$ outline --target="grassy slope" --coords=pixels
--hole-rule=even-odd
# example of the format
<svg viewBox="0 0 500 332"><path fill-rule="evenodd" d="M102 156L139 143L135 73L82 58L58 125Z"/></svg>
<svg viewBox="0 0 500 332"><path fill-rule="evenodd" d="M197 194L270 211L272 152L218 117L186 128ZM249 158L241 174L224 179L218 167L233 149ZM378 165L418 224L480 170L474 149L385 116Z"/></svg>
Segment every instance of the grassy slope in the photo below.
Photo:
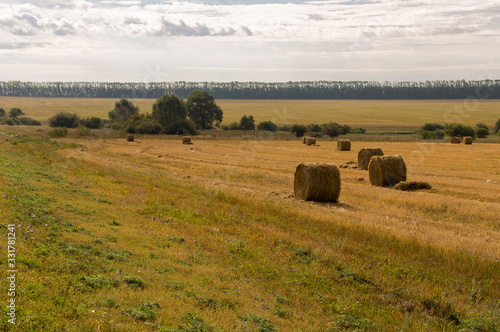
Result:
<svg viewBox="0 0 500 332"><path fill-rule="evenodd" d="M378 101L370 100L362 101L350 100L217 100L224 112L224 125L239 120L243 114L253 115L257 122L269 120L281 124L306 123L323 123L332 121L356 127L361 127L376 131L385 130L415 130L427 122L445 123L450 122L460 122L471 125L481 122L493 127L498 118L499 101L465 102L461 100ZM14 98L8 97L0 97L0 106L7 110L13 107L19 107L32 117L40 121L45 121L58 112L75 112L83 117L94 116L105 118L114 105L115 99ZM151 112L151 107L155 100L149 99L139 99L132 101L139 106L142 112Z"/></svg>
<svg viewBox="0 0 500 332"><path fill-rule="evenodd" d="M289 168L267 171L265 160L255 157L248 166L208 168L188 150L171 151L169 141L163 158L157 158L153 148L136 145L124 154L113 141L107 149L93 147L89 140L84 148L39 139L19 137L0 140L2 220L18 224L19 305L17 330L124 331L135 330L210 331L209 326L230 331L319 331L344 328L389 331L457 331L465 328L488 331L498 330L500 288L498 260L464 250L453 250L454 243L440 247L430 242L377 227L377 215L374 226L360 221L359 216L372 215L370 210L359 212L358 198L370 206L374 194L387 198L379 202L391 217L399 220L400 196L367 187L362 191L347 178L342 204L335 208L254 194L240 186L289 186ZM454 220L455 212L444 213L430 202L428 211L410 199L406 202L412 218L424 221L442 214L446 223L466 225L470 217L488 218L477 211L465 212L464 220ZM488 205L487 189L476 198ZM461 195L453 181L442 186L451 186L452 194ZM266 168L264 173L250 165L258 161ZM490 220L489 231L494 233L498 224ZM7 258L1 257L3 278ZM206 184L203 176L220 185ZM237 143L239 153L249 150ZM445 177L459 168L438 174ZM61 155L56 150L70 148ZM2 317L2 327L9 326Z"/></svg>

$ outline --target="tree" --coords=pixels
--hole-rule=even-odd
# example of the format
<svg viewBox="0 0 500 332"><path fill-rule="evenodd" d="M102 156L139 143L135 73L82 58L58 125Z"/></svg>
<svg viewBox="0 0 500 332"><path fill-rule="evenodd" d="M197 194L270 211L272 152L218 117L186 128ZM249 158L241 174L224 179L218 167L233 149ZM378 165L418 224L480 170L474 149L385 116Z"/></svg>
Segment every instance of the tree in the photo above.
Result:
<svg viewBox="0 0 500 332"><path fill-rule="evenodd" d="M19 108L12 108L9 113L10 117L14 118L22 115L25 115L23 111Z"/></svg>
<svg viewBox="0 0 500 332"><path fill-rule="evenodd" d="M500 120L499 118L495 125L494 132L497 133L500 131Z"/></svg>
<svg viewBox="0 0 500 332"><path fill-rule="evenodd" d="M245 114L240 120L240 126L239 124L240 130L255 130L255 121L253 116L251 115L247 117Z"/></svg>
<svg viewBox="0 0 500 332"><path fill-rule="evenodd" d="M115 108L108 113L108 116L111 122L121 124L127 121L128 118L139 113L139 108L132 103L128 99L123 98L116 102L115 103Z"/></svg>
<svg viewBox="0 0 500 332"><path fill-rule="evenodd" d="M215 97L206 91L195 90L188 96L186 104L188 111L188 115L191 120L195 123L198 128L202 129L209 129L213 127L215 121L217 126L222 122L223 116L223 112L220 108L215 102Z"/></svg>
<svg viewBox="0 0 500 332"><path fill-rule="evenodd" d="M487 125L483 123L480 123L476 124L477 129L476 130L476 134L478 138L487 138L487 137L489 134L489 129Z"/></svg>
<svg viewBox="0 0 500 332"><path fill-rule="evenodd" d="M174 94L167 94L157 99L152 109L152 115L163 127L165 131L169 131L169 127L174 123L187 119L187 108L184 100L180 98Z"/></svg>
<svg viewBox="0 0 500 332"><path fill-rule="evenodd" d="M60 112L53 116L54 117L49 118L49 125L52 127L61 127L72 128L77 127L77 126L79 122L79 118L77 114L76 113L72 114L67 112Z"/></svg>
<svg viewBox="0 0 500 332"><path fill-rule="evenodd" d="M130 134L148 134L155 135L161 133L162 127L158 121L149 114L136 114L129 117L129 118L124 125L126 132Z"/></svg>
<svg viewBox="0 0 500 332"><path fill-rule="evenodd" d="M437 130L441 130L445 128L441 125L437 123L426 123L420 128L421 132L423 130L432 132Z"/></svg>
<svg viewBox="0 0 500 332"><path fill-rule="evenodd" d="M445 134L451 137L461 137L470 136L475 138L476 137L476 133L474 129L475 128L458 123L451 123L446 125L445 124L444 130Z"/></svg>
<svg viewBox="0 0 500 332"><path fill-rule="evenodd" d="M88 117L84 119L80 119L80 124L85 127L91 129L100 129L103 127L103 123L101 118L95 117Z"/></svg>
<svg viewBox="0 0 500 332"><path fill-rule="evenodd" d="M300 137L305 136L303 135L307 132L307 128L305 125L293 124L290 128L290 132L292 132L296 137Z"/></svg>
<svg viewBox="0 0 500 332"><path fill-rule="evenodd" d="M263 121L258 124L257 129L260 131L269 131L274 132L278 130L278 129L277 125L270 121Z"/></svg>
<svg viewBox="0 0 500 332"><path fill-rule="evenodd" d="M0 108L0 117L5 117L6 113L4 109L2 108Z"/></svg>
<svg viewBox="0 0 500 332"><path fill-rule="evenodd" d="M309 132L313 132L317 133L321 132L321 126L317 124L310 124L306 126L308 127L307 128Z"/></svg>

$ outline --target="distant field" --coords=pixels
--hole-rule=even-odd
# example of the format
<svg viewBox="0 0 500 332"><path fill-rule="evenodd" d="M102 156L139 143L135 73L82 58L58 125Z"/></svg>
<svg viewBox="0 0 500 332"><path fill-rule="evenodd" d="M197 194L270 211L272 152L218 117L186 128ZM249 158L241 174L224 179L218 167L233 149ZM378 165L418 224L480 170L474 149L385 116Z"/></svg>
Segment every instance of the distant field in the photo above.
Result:
<svg viewBox="0 0 500 332"><path fill-rule="evenodd" d="M356 127L362 127L372 131L403 131L414 130L427 122L437 122L443 124L449 122L459 122L471 125L482 122L492 127L500 116L500 100L488 101L436 100L288 100L216 100L224 112L224 125L239 120L243 114L253 115L257 122L270 120L278 124L308 123L323 123L332 121ZM0 97L0 106L7 110L13 107L20 107L30 116L40 121L45 122L53 115L59 112L75 112L83 117L94 116L105 118L117 99L29 98ZM141 108L141 112L150 112L155 99L130 99Z"/></svg>

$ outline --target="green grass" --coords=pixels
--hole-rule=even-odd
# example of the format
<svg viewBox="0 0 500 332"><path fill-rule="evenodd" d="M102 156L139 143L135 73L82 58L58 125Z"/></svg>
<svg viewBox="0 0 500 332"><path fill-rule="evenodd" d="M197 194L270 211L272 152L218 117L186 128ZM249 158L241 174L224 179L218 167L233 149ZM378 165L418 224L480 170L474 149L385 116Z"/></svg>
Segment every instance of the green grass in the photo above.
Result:
<svg viewBox="0 0 500 332"><path fill-rule="evenodd" d="M264 121L272 121L278 124L306 124L315 123L320 124L332 121L356 127L362 127L374 132L403 132L414 131L427 122L435 122L439 123L458 122L474 126L481 121L492 128L499 117L498 112L500 102L496 100L478 101L448 100L332 100L216 100L224 112L224 119L223 124L238 122L243 115L253 115L257 123ZM95 116L108 119L108 112L114 107L115 99L55 98L28 98L0 97L0 107L7 109L14 107L19 107L26 113L33 118L47 124L49 118L59 112L67 112L76 113L82 117ZM140 109L142 113L150 112L155 99L131 99Z"/></svg>
<svg viewBox="0 0 500 332"><path fill-rule="evenodd" d="M345 227L335 218L328 222L308 216L279 202L212 188L197 182L178 178L160 170L162 176L154 177L144 171L115 166L104 167L98 164L61 156L56 151L77 146L37 138L18 137L0 140L0 201L3 224L17 224L18 275L18 320L15 328L8 324L5 314L0 320L1 330L30 331L222 331L334 331L340 330L365 331L497 331L500 325L499 299L500 295L499 262L462 252L450 251L360 226ZM3 256L1 278L6 278L6 260Z"/></svg>

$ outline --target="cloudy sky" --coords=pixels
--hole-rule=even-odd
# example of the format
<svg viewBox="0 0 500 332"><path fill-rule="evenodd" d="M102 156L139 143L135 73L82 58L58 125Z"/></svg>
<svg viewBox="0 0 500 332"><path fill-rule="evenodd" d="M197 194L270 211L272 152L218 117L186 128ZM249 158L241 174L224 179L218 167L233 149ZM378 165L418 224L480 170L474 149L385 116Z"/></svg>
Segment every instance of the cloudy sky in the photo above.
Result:
<svg viewBox="0 0 500 332"><path fill-rule="evenodd" d="M127 82L188 81L265 81L328 80L375 80L380 81L500 78L500 1L496 0L310 0L173 0L169 1L147 0L44 0L28 1L0 0L0 81L15 80L38 81L116 81Z"/></svg>

